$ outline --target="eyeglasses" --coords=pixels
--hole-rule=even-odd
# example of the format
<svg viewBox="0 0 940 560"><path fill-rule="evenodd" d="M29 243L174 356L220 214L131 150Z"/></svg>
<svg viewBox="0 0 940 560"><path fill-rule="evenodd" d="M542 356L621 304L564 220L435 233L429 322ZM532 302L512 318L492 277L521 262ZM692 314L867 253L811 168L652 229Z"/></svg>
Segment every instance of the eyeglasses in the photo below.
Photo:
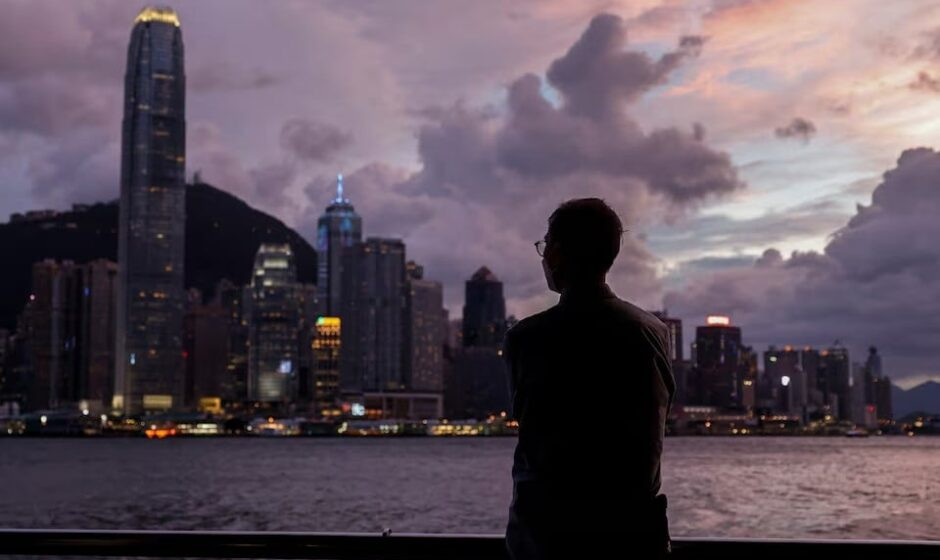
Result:
<svg viewBox="0 0 940 560"><path fill-rule="evenodd" d="M539 240L534 243L536 250L539 256L544 256L544 252L546 248L547 244L547 242L543 239Z"/></svg>

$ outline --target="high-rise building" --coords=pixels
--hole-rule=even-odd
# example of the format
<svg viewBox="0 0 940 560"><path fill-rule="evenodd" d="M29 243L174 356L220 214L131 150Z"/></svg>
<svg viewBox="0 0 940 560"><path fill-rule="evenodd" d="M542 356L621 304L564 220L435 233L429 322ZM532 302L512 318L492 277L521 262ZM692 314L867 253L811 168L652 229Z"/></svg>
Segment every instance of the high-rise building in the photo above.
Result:
<svg viewBox="0 0 940 560"><path fill-rule="evenodd" d="M186 369L185 403L190 407L196 407L204 399L222 399L228 379L230 324L229 311L217 302L206 304L197 303L188 309L184 319L184 353Z"/></svg>
<svg viewBox="0 0 940 560"><path fill-rule="evenodd" d="M80 311L81 323L81 369L78 398L105 406L111 406L115 379L115 354L116 298L118 283L118 265L112 261L99 259L80 265L79 270L82 278Z"/></svg>
<svg viewBox="0 0 940 560"><path fill-rule="evenodd" d="M656 317L666 325L668 334L669 351L673 374L676 384L676 391L673 402L679 404L686 404L688 396L688 376L690 365L684 358L682 320L668 315L667 310L652 312Z"/></svg>
<svg viewBox="0 0 940 560"><path fill-rule="evenodd" d="M297 387L296 396L297 404L304 408L311 406L315 399L315 374L316 358L314 352L314 342L316 334L316 323L319 317L318 290L316 284L298 283L296 288L297 302L299 306Z"/></svg>
<svg viewBox="0 0 940 560"><path fill-rule="evenodd" d="M490 414L507 411L509 406L508 374L501 349L508 322L506 316L502 282L484 265L475 272L465 285L465 298L460 335L461 347L450 350L445 367L445 404L446 414L453 417L484 417Z"/></svg>
<svg viewBox="0 0 940 560"><path fill-rule="evenodd" d="M828 408L832 415L842 420L851 420L852 412L850 389L851 366L848 350L841 346L835 345L819 352L819 362L817 366L817 386L822 394L823 405Z"/></svg>
<svg viewBox="0 0 940 560"><path fill-rule="evenodd" d="M668 315L667 311L656 311L652 314L666 325L669 338L669 346L670 358L674 363L684 360L682 328L682 320Z"/></svg>
<svg viewBox="0 0 940 560"><path fill-rule="evenodd" d="M748 378L750 368L742 364L742 336L740 327L731 325L729 317L724 316L708 316L705 325L696 327L695 354L694 370L690 372L689 393L689 404L716 406L730 408L740 408L745 405L743 390L746 380L752 384L747 387L753 387L754 380Z"/></svg>
<svg viewBox="0 0 940 560"><path fill-rule="evenodd" d="M893 418L893 408L890 378L883 374L881 357L878 352L876 347L871 346L864 367L865 393L865 403L875 408L877 420L883 422L890 422Z"/></svg>
<svg viewBox="0 0 940 560"><path fill-rule="evenodd" d="M894 419L893 410L892 384L889 376L883 375L874 382L875 405L879 422L886 422L890 423Z"/></svg>
<svg viewBox="0 0 940 560"><path fill-rule="evenodd" d="M764 353L764 374L773 404L772 408L779 412L797 415L803 418L807 401L807 389L806 376L801 365L801 352L789 345L779 349L771 345Z"/></svg>
<svg viewBox="0 0 940 560"><path fill-rule="evenodd" d="M244 302L251 299L250 286L238 286L226 279L222 279L218 284L215 291L217 303L225 311L227 318L226 330L228 334L228 338L226 358L226 372L221 382L221 395L224 401L239 402L247 400L248 368L248 348L249 328L247 311L248 307Z"/></svg>
<svg viewBox="0 0 940 560"><path fill-rule="evenodd" d="M251 302L249 316L249 371L248 394L250 400L268 403L288 404L296 395L298 368L298 330L300 307L293 254L288 244L264 244L260 246L256 254L251 282Z"/></svg>
<svg viewBox="0 0 940 560"><path fill-rule="evenodd" d="M29 387L28 406L33 409L61 407L85 402L84 407L99 409L111 401L114 372L114 306L117 269L114 262L99 260L80 265L67 261L46 260L33 264L32 298L24 311L24 334L28 343L29 364L32 371Z"/></svg>
<svg viewBox="0 0 940 560"><path fill-rule="evenodd" d="M176 408L182 405L184 385L183 342L183 317L185 300L183 288L185 209L185 89L183 45L179 19L172 9L146 7L134 19L127 56L123 117L118 256L119 273L116 339L116 371L114 406L129 414Z"/></svg>
<svg viewBox="0 0 940 560"><path fill-rule="evenodd" d="M443 348L446 336L446 324L443 311L443 286L438 282L423 279L423 269L410 260L407 264L408 275L405 291L406 316L405 321L405 383L408 389L416 391L439 392L443 391Z"/></svg>
<svg viewBox="0 0 940 560"><path fill-rule="evenodd" d="M343 275L342 269L344 251L362 240L362 220L348 199L344 198L342 174L337 176L337 195L318 220L317 237L317 251L318 259L317 282L320 304L320 311L323 315L339 316L343 309L342 297Z"/></svg>
<svg viewBox="0 0 940 560"><path fill-rule="evenodd" d="M506 327L505 301L503 295L503 285L499 280L487 267L483 266L477 270L465 284L465 304L463 310L463 333L462 342L465 347L485 347L496 348L502 345Z"/></svg>
<svg viewBox="0 0 940 560"><path fill-rule="evenodd" d="M320 316L315 322L315 335L313 341L314 365L314 407L316 412L322 416L335 416L339 414L338 405L340 394L340 363L341 341L341 320L337 317Z"/></svg>
<svg viewBox="0 0 940 560"><path fill-rule="evenodd" d="M405 244L399 239L368 238L344 251L342 296L343 300L342 323L341 383L344 391L383 391L404 389L407 381L404 374L405 264Z"/></svg>
<svg viewBox="0 0 940 560"><path fill-rule="evenodd" d="M11 353L12 346L11 333L6 329L0 327L0 406L7 401L16 399L15 394L14 381L11 369Z"/></svg>

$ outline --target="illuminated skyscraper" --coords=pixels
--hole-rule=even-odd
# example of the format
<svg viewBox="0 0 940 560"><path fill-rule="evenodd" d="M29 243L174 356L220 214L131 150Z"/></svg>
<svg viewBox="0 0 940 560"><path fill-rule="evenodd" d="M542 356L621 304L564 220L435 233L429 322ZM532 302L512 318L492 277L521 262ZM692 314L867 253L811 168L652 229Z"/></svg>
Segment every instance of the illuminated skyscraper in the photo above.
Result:
<svg viewBox="0 0 940 560"><path fill-rule="evenodd" d="M179 19L173 9L143 8L134 21L127 57L123 119L118 261L119 271L116 337L116 370L114 405L130 414L180 407L183 399L183 323L184 303L183 280L185 209L185 87L183 45Z"/></svg>
<svg viewBox="0 0 940 560"><path fill-rule="evenodd" d="M805 372L801 366L801 352L788 345L781 349L771 345L764 353L764 374L767 387L770 391L770 396L773 400L773 407L776 411L795 415L804 416L808 400L808 391Z"/></svg>
<svg viewBox="0 0 940 560"><path fill-rule="evenodd" d="M321 316L316 320L313 347L315 365L314 370L314 400L316 412L323 416L330 416L338 414L337 406L339 394L341 336L340 338L341 322L339 318Z"/></svg>
<svg viewBox="0 0 940 560"><path fill-rule="evenodd" d="M286 244L262 244L256 254L251 283L251 299L249 317L249 372L248 395L251 400L272 403L286 403L295 396L298 370L298 328L301 303L298 297L295 266L290 246Z"/></svg>
<svg viewBox="0 0 940 560"><path fill-rule="evenodd" d="M724 316L708 316L705 325L696 327L695 354L695 363L690 382L689 404L697 404L733 408L745 407L744 387L753 387L754 380L750 379L752 367L747 363L752 357L750 353L746 354L742 342L741 328L731 325L729 317Z"/></svg>
<svg viewBox="0 0 940 560"><path fill-rule="evenodd" d="M318 220L317 239L318 269L317 284L322 315L339 316L342 311L342 257L344 250L362 241L362 220L348 199L344 198L342 174L337 176L337 195Z"/></svg>

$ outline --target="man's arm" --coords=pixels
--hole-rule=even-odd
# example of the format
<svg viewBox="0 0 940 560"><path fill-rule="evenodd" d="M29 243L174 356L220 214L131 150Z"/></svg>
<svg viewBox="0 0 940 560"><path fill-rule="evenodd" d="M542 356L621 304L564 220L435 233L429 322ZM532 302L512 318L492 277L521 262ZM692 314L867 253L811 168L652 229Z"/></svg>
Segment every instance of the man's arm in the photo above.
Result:
<svg viewBox="0 0 940 560"><path fill-rule="evenodd" d="M509 417L518 420L517 414L520 410L518 399L518 390L520 386L516 361L517 346L515 328L510 328L504 337L502 352L503 358L505 362L508 379L510 406Z"/></svg>

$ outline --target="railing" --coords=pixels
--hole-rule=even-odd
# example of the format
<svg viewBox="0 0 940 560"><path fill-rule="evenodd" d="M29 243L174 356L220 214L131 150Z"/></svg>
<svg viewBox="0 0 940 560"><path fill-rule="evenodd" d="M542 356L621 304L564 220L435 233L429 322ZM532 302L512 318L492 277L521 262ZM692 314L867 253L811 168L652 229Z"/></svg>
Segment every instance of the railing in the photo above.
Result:
<svg viewBox="0 0 940 560"><path fill-rule="evenodd" d="M505 560L507 556L502 537L494 535L368 534L274 532L116 531L0 529L0 555L163 557L214 558L262 558L328 560ZM673 544L673 559L705 559L709 558L761 560L779 558L788 560L825 558L858 560L868 558L884 558L895 560L940 558L940 541L785 540L779 539L675 538ZM629 543L624 543L623 557L629 557Z"/></svg>

